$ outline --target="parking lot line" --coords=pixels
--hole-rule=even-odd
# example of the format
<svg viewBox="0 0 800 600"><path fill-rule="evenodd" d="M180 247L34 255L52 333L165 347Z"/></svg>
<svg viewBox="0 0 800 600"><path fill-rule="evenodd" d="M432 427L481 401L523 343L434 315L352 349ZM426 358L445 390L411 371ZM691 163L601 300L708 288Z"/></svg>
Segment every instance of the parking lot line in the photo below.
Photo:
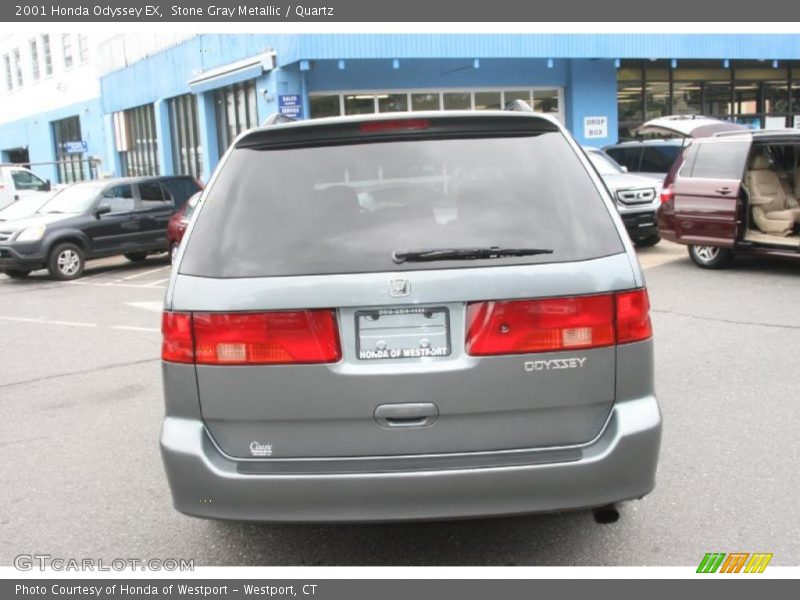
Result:
<svg viewBox="0 0 800 600"><path fill-rule="evenodd" d="M30 318L16 317L0 316L0 320L15 322L22 322L55 325L75 326L82 327L97 327L96 323L75 322L43 319Z"/></svg>
<svg viewBox="0 0 800 600"><path fill-rule="evenodd" d="M118 282L101 283L78 281L70 281L65 283L76 285L81 285L99 287L116 287L142 289L166 289L165 285L134 284L116 283Z"/></svg>
<svg viewBox="0 0 800 600"><path fill-rule="evenodd" d="M118 325L116 326L112 326L111 329L122 330L134 331L151 332L160 333L160 328L150 328L144 327L128 326Z"/></svg>
<svg viewBox="0 0 800 600"><path fill-rule="evenodd" d="M165 269L170 269L172 265L167 265L140 272L138 272L120 279L117 281L126 281L161 271Z"/></svg>
<svg viewBox="0 0 800 600"><path fill-rule="evenodd" d="M161 279L154 281L143 285L146 287L158 287L158 285L169 281L169 277Z"/></svg>

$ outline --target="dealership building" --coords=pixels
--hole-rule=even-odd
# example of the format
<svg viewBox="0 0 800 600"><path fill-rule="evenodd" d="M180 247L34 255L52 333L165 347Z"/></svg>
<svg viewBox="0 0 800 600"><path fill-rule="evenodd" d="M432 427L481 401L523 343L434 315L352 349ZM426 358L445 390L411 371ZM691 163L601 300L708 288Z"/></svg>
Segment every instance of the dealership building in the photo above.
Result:
<svg viewBox="0 0 800 600"><path fill-rule="evenodd" d="M646 119L671 114L701 114L735 120L754 128L800 127L800 35L694 34L690 35L556 34L375 34L202 34L85 36L53 33L35 36L15 34L0 39L2 66L0 125L0 161L30 164L42 176L61 183L103 175L189 174L206 180L237 133L257 125L276 112L299 119L396 111L497 109L518 98L561 120L581 144L603 146L631 136Z"/></svg>

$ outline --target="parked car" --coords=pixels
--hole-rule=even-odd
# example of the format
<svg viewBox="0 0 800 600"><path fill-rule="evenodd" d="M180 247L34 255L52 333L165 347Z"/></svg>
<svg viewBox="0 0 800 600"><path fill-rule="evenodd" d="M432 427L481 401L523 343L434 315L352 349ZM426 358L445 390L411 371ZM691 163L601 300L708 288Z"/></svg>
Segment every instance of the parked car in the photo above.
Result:
<svg viewBox="0 0 800 600"><path fill-rule="evenodd" d="M742 125L700 115L672 115L649 120L636 130L641 135L653 134L670 137L658 139L644 139L624 142L604 147L605 151L617 162L627 168L628 172L641 174L663 181L689 140L695 138L707 137L720 132L741 131L748 130Z"/></svg>
<svg viewBox="0 0 800 600"><path fill-rule="evenodd" d="M726 132L740 132L749 130L746 126L729 121L701 115L670 115L649 120L641 125L637 130L639 134L653 134L662 135L666 134L684 139L708 137Z"/></svg>
<svg viewBox="0 0 800 600"><path fill-rule="evenodd" d="M800 142L800 134L797 130L775 131L764 130L731 133L692 141L668 183L672 189L658 210L658 225L661 236L668 240L687 245L690 257L699 266L705 268L722 268L730 265L735 256L747 254L780 256L796 260L800 259Z"/></svg>
<svg viewBox="0 0 800 600"><path fill-rule="evenodd" d="M167 232L169 244L170 258L173 263L176 258L180 243L201 196L201 192L197 192L185 203L183 207L174 214L170 219L168 225Z"/></svg>
<svg viewBox="0 0 800 600"><path fill-rule="evenodd" d="M0 222L16 220L30 216L37 212L37 211L58 192L47 192L45 193L29 195L18 200L0 209Z"/></svg>
<svg viewBox="0 0 800 600"><path fill-rule="evenodd" d="M653 388L653 347L645 281L611 197L584 153L555 118L528 112L453 112L362 115L274 125L243 132L228 150L192 218L168 286L163 317L163 372L166 406L160 447L175 506L182 513L209 518L272 521L370 521L436 519L590 508L644 496L653 489L662 423Z"/></svg>
<svg viewBox="0 0 800 600"><path fill-rule="evenodd" d="M652 119L646 122L637 129L640 134L654 134L675 136L674 141L680 140L681 147L662 179L661 196L661 202L667 202L671 197L673 190L672 186L676 170L680 167L683 161L683 153L692 140L732 132L743 132L749 130L745 126L732 122L699 115L674 115Z"/></svg>
<svg viewBox="0 0 800 600"><path fill-rule="evenodd" d="M587 155L611 193L630 237L635 244L640 247L653 246L660 241L656 225L656 211L659 205L659 196L660 184L652 178L631 174L599 148L584 147Z"/></svg>
<svg viewBox="0 0 800 600"><path fill-rule="evenodd" d="M27 168L20 165L0 165L0 210L16 201L28 196L46 193L51 191L51 186L50 182L39 177Z"/></svg>
<svg viewBox="0 0 800 600"><path fill-rule="evenodd" d="M635 174L653 179L659 184L663 181L670 167L679 155L685 143L683 139L675 138L665 138L663 139L651 139L623 142L603 147L604 151L619 164L625 167L629 173Z"/></svg>
<svg viewBox="0 0 800 600"><path fill-rule="evenodd" d="M173 213L183 205L188 197L199 189L199 185L190 177L140 177L78 183L59 191L35 213L26 218L0 223L0 270L14 278L26 277L33 270L46 267L53 278L64 280L74 279L82 275L86 260L122 254L131 261L144 261L149 253L168 251L167 224Z"/></svg>

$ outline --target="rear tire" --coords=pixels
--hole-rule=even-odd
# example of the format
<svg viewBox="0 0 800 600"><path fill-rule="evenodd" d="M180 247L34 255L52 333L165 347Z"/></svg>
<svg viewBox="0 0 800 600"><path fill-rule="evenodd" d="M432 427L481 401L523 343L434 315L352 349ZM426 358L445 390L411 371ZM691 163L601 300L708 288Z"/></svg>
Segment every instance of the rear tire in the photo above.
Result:
<svg viewBox="0 0 800 600"><path fill-rule="evenodd" d="M651 247L659 243L661 239L658 234L654 234L654 235L636 240L635 245L637 247L643 248L644 247Z"/></svg>
<svg viewBox="0 0 800 600"><path fill-rule="evenodd" d="M128 253L124 255L126 259L132 262L142 262L146 260L148 253L146 252L135 252L133 253Z"/></svg>
<svg viewBox="0 0 800 600"><path fill-rule="evenodd" d="M711 269L720 269L728 267L732 263L734 254L731 250L714 246L701 246L692 245L688 246L688 254L695 264L702 268Z"/></svg>
<svg viewBox="0 0 800 600"><path fill-rule="evenodd" d="M28 276L31 271L25 270L5 270L4 273L11 278L16 279L22 279Z"/></svg>
<svg viewBox="0 0 800 600"><path fill-rule="evenodd" d="M72 243L62 243L57 245L52 249L48 258L47 268L52 278L59 280L71 280L79 278L82 274L85 266L85 260L83 252L80 247Z"/></svg>

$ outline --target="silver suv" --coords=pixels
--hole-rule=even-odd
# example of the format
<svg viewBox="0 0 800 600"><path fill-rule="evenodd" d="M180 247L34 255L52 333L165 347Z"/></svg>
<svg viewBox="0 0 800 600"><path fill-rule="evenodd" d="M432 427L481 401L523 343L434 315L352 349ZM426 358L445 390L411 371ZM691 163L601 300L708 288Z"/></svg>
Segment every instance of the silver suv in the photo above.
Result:
<svg viewBox="0 0 800 600"><path fill-rule="evenodd" d="M660 241L656 221L656 212L660 204L661 183L653 178L628 173L626 168L621 166L602 150L591 147L584 147L585 152L615 199L617 208L630 237L637 247L653 246Z"/></svg>
<svg viewBox="0 0 800 600"><path fill-rule="evenodd" d="M191 221L168 287L163 318L163 377L167 405L160 446L176 509L189 515L223 519L302 522L411 520L501 515L597 507L644 496L653 489L662 423L654 392L651 328L643 275L612 200L580 148L553 118L522 112L452 112L358 116L273 125L243 133L226 153Z"/></svg>

